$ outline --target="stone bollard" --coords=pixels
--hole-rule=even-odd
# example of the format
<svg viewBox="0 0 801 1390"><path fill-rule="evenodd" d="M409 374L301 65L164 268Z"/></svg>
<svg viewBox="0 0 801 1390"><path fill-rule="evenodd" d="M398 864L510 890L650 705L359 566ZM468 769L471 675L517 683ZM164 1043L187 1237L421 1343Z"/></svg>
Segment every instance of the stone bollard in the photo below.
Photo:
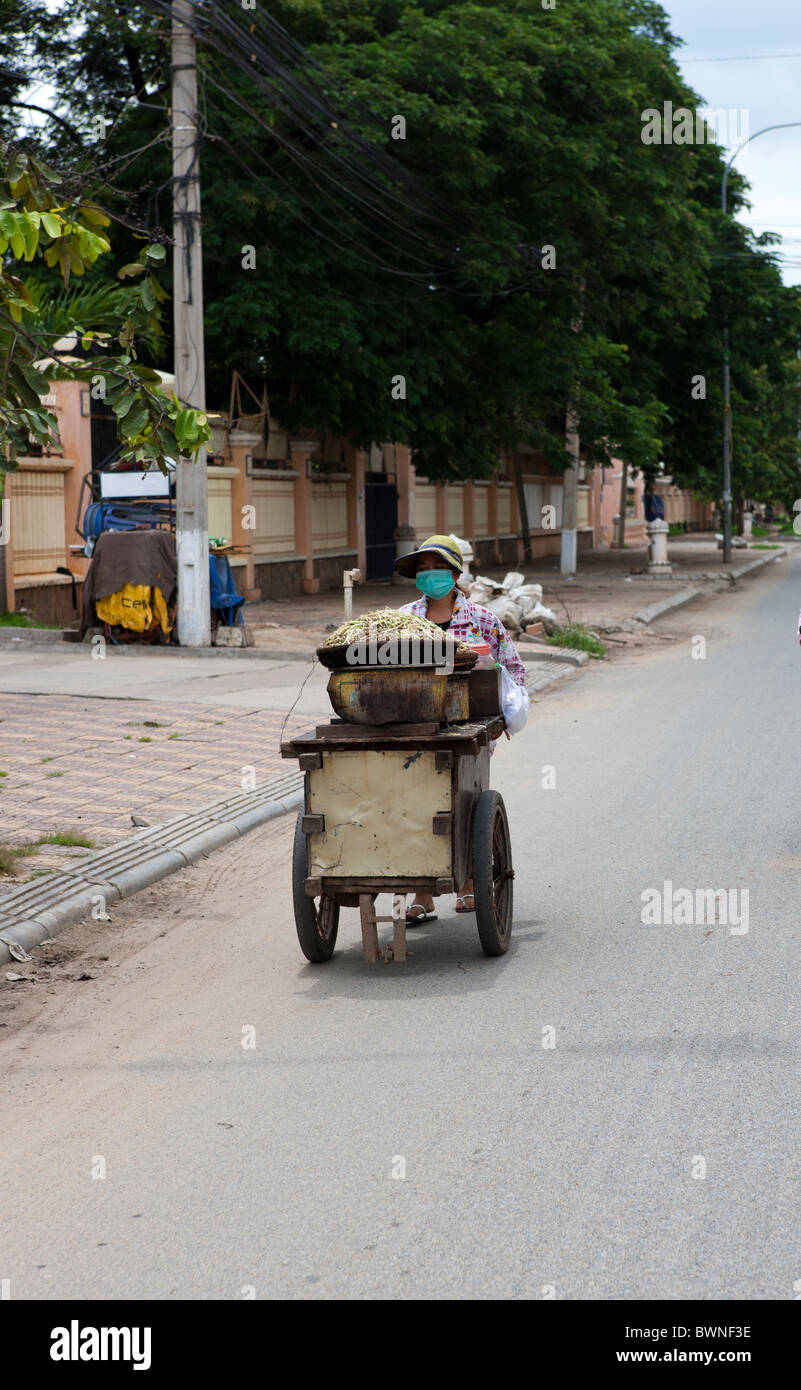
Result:
<svg viewBox="0 0 801 1390"><path fill-rule="evenodd" d="M750 511L746 511L743 516L743 528L742 535L747 540L751 540L753 533L753 515Z"/></svg>
<svg viewBox="0 0 801 1390"><path fill-rule="evenodd" d="M470 541L451 532L450 536L459 546L462 552L464 569L461 576L462 580L468 583L472 582L474 577L471 572L470 565L474 558L474 554L472 545Z"/></svg>
<svg viewBox="0 0 801 1390"><path fill-rule="evenodd" d="M396 559L413 552L416 548L416 532L414 527L404 523L400 523L395 530L393 537L396 547ZM410 583L394 570L391 578L393 583L399 584Z"/></svg>
<svg viewBox="0 0 801 1390"><path fill-rule="evenodd" d="M660 518L647 523L650 548L650 557L647 571L649 575L669 577L672 573L672 566L668 560L667 541L669 530L668 523Z"/></svg>

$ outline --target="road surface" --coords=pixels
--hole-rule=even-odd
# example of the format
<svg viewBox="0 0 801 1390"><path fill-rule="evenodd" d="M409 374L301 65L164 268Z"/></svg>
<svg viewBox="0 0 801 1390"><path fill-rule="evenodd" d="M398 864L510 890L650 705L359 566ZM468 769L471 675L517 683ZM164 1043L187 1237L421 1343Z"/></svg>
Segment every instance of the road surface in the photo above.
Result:
<svg viewBox="0 0 801 1390"><path fill-rule="evenodd" d="M680 639L655 652L601 666L534 706L527 731L498 749L492 773L509 809L517 872L515 944L501 961L481 955L474 923L443 900L440 920L414 932L409 963L368 967L361 960L357 913L343 912L338 954L322 968L305 964L294 939L289 886L290 822L279 821L112 910L113 922L77 926L49 947L34 984L2 984L0 1048L5 1186L0 1219L0 1270L13 1298L191 1298L792 1299L801 1287L799 1127L799 833L797 752L801 734L801 652L794 634L801 591L801 553L795 553L706 608L687 607L663 621ZM676 888L732 890L740 914L748 890L748 931L719 922L643 924L643 892Z"/></svg>

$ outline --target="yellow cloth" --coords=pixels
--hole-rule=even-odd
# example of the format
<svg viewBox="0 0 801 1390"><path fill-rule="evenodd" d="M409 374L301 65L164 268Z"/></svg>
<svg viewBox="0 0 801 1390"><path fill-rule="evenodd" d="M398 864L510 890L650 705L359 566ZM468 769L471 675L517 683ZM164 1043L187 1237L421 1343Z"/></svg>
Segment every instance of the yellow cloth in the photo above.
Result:
<svg viewBox="0 0 801 1390"><path fill-rule="evenodd" d="M172 628L163 594L158 587L125 584L121 590L96 601L96 611L99 619L111 625L118 625L135 632L143 632L159 624L166 635Z"/></svg>

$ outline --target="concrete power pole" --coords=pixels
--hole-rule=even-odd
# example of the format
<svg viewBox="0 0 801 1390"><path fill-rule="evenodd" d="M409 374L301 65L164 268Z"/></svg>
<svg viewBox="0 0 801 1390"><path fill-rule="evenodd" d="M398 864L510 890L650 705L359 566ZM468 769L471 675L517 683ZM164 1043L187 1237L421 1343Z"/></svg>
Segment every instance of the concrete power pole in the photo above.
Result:
<svg viewBox="0 0 801 1390"><path fill-rule="evenodd" d="M184 406L205 410L204 341L200 199L198 108L197 104L196 41L192 28L195 7L191 0L172 0L172 97L174 282L173 286L175 391ZM205 448L194 461L183 458L176 462L176 529L178 608L176 616L180 646L197 647L210 645L207 470Z"/></svg>
<svg viewBox="0 0 801 1390"><path fill-rule="evenodd" d="M569 404L567 410L565 441L567 450L573 460L572 465L564 473L561 540L560 571L563 576L575 574L577 567L577 490L580 455L579 420L573 405Z"/></svg>
<svg viewBox="0 0 801 1390"><path fill-rule="evenodd" d="M564 472L561 538L560 569L561 575L574 575L577 568L577 492L580 458L579 416L571 395L566 412L565 447L572 460L571 465ZM584 308L583 299L586 283L583 279L576 283L579 294L579 305L571 326L574 332L578 333L582 331Z"/></svg>

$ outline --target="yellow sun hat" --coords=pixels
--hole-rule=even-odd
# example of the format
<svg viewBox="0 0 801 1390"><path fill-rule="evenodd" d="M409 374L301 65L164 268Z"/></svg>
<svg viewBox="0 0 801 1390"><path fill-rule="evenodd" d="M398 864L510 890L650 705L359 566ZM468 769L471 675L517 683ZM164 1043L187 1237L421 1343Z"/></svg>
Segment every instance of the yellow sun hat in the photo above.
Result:
<svg viewBox="0 0 801 1390"><path fill-rule="evenodd" d="M417 550L397 559L394 566L395 570L402 575L409 578L415 577L420 559L424 554L433 553L439 555L449 567L462 573L464 566L463 554L460 546L450 535L433 535L423 542Z"/></svg>

